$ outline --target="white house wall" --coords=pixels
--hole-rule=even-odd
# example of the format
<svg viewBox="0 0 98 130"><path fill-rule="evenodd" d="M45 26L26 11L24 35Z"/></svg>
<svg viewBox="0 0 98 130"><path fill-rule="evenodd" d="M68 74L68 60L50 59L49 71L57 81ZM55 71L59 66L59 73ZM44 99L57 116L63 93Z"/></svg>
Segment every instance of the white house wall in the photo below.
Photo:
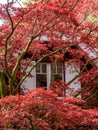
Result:
<svg viewBox="0 0 98 130"><path fill-rule="evenodd" d="M47 89L49 89L49 87L51 79L51 64L49 63L47 63Z"/></svg>
<svg viewBox="0 0 98 130"><path fill-rule="evenodd" d="M65 81L68 82L72 80L76 75L79 75L77 74L81 71L80 70L74 63L70 64L65 63ZM69 97L72 97L73 94L80 89L81 89L81 84L78 80L77 78L76 80L72 82L69 86L71 89L67 89L66 91L66 95ZM80 98L81 96L82 95L77 96Z"/></svg>
<svg viewBox="0 0 98 130"><path fill-rule="evenodd" d="M31 73L31 77L27 77L25 81L23 82L22 86L23 86L28 89L30 90L35 89L36 89L36 68L34 68ZM31 67L28 67L27 73L29 71ZM34 62L34 60L32 63L33 66Z"/></svg>

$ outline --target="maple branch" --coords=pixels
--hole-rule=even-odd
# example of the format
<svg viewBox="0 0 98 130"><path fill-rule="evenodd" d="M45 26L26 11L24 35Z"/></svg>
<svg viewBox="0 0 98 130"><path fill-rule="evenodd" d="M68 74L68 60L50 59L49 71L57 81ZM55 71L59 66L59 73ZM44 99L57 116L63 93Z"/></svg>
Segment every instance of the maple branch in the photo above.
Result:
<svg viewBox="0 0 98 130"><path fill-rule="evenodd" d="M88 91L90 92L88 93L93 93L93 92L95 89L95 87L94 87ZM85 97L81 98L84 100L87 98Z"/></svg>
<svg viewBox="0 0 98 130"><path fill-rule="evenodd" d="M8 10L9 6L9 2L6 7L6 11L10 20L11 24L12 31L14 28L14 24L11 16L9 12L9 8Z"/></svg>
<svg viewBox="0 0 98 130"><path fill-rule="evenodd" d="M75 76L72 80L69 81L69 85L71 83L79 77L83 72L88 64L93 61L97 59L98 59L98 57L94 58L93 58L87 61L82 69L79 74Z"/></svg>
<svg viewBox="0 0 98 130"><path fill-rule="evenodd" d="M97 89L94 93L87 98L83 99L87 101L95 96L98 92L98 91Z"/></svg>
<svg viewBox="0 0 98 130"><path fill-rule="evenodd" d="M27 52L30 47L30 46L32 43L32 41L42 33L45 26L46 27L52 20L53 19L49 20L40 30L35 36L31 36L31 38L25 49L23 51L17 61L12 71L11 77L10 80L10 84L12 89L11 90L13 93L13 83L15 79L16 75L16 72L23 58ZM55 24L51 25L48 29L48 30L57 24L56 22ZM36 21L37 20L35 20L34 25ZM54 17L53 15L52 19L53 17ZM55 17L56 17L56 16L55 15ZM43 60L43 57L42 58Z"/></svg>
<svg viewBox="0 0 98 130"><path fill-rule="evenodd" d="M82 89L73 97L76 97L80 95L78 94L81 94L87 87L91 82L92 84L92 81L96 80L98 77L98 75L97 75L94 77L86 83Z"/></svg>
<svg viewBox="0 0 98 130"><path fill-rule="evenodd" d="M5 69L8 75L10 75L8 69L7 65L8 67L7 57L8 48L8 44L9 40L13 34L17 26L22 22L23 18L14 26L16 27L13 27L13 29L7 37L5 42L5 46L4 57L5 65Z"/></svg>
<svg viewBox="0 0 98 130"><path fill-rule="evenodd" d="M29 47L32 43L33 39L35 39L37 37L35 36L36 37L32 36L29 42L24 50L18 59L12 71L11 76L9 80L10 90L11 95L12 94L14 90L13 83L15 79L16 75L16 72L19 66L21 61L27 52L29 48Z"/></svg>
<svg viewBox="0 0 98 130"><path fill-rule="evenodd" d="M90 30L88 34L86 35L89 35L95 30L98 28L98 26L94 27L96 28L90 29Z"/></svg>
<svg viewBox="0 0 98 130"><path fill-rule="evenodd" d="M98 9L98 6L96 7L90 12L86 12L84 18L83 19L79 24L79 26L86 20L89 15L93 13L94 10Z"/></svg>
<svg viewBox="0 0 98 130"><path fill-rule="evenodd" d="M21 61L26 54L29 48L32 43L33 40L37 37L38 37L39 34L35 36L32 36L26 47L21 54L16 63L12 71L12 75L13 79L14 79L16 71L17 71L18 67L19 66Z"/></svg>
<svg viewBox="0 0 98 130"><path fill-rule="evenodd" d="M34 22L32 26L33 27L32 31L32 35L34 31L34 28L36 24L38 18L36 17L35 16Z"/></svg>
<svg viewBox="0 0 98 130"><path fill-rule="evenodd" d="M34 53L31 58L30 59L30 60L26 66L23 71L23 73L27 70L33 60L34 56Z"/></svg>
<svg viewBox="0 0 98 130"><path fill-rule="evenodd" d="M18 0L15 1L20 5L20 7L24 8L23 7Z"/></svg>
<svg viewBox="0 0 98 130"><path fill-rule="evenodd" d="M9 5L9 0L8 3L6 7L6 10L11 23L11 26L12 30L8 36L7 37L5 42L5 46L4 57L5 65L5 69L7 72L8 74L8 70L7 65L8 65L7 60L7 56L8 46L8 42L14 31L13 27L14 25L13 26L13 21L11 17L8 9Z"/></svg>
<svg viewBox="0 0 98 130"><path fill-rule="evenodd" d="M42 30L41 30L38 32L39 33L34 36L31 36L31 37L27 45L24 50L23 50L16 63L12 71L11 78L12 76L11 81L12 82L13 82L15 78L16 72L21 62L21 61L26 54L31 45L33 40L40 35L40 34Z"/></svg>
<svg viewBox="0 0 98 130"><path fill-rule="evenodd" d="M23 82L29 75L34 68L45 58L57 53L58 52L62 50L62 48L60 48L48 54L43 55L31 68L27 74L22 78L15 90L14 93L18 90Z"/></svg>
<svg viewBox="0 0 98 130"><path fill-rule="evenodd" d="M84 17L81 22L80 22L78 26L80 26L87 18L90 14L92 12L88 13L86 12Z"/></svg>
<svg viewBox="0 0 98 130"><path fill-rule="evenodd" d="M31 117L30 116L26 116L29 121L32 128L30 129L35 130L36 129Z"/></svg>
<svg viewBox="0 0 98 130"><path fill-rule="evenodd" d="M4 75L1 71L0 73L0 97L2 98L6 96L6 89L5 84Z"/></svg>
<svg viewBox="0 0 98 130"><path fill-rule="evenodd" d="M89 93L93 93L95 91L95 87L93 87L89 92ZM81 99L85 100L87 100L85 99L89 97L84 97Z"/></svg>
<svg viewBox="0 0 98 130"><path fill-rule="evenodd" d="M80 0L77 0L75 4L74 3L73 8L72 6L70 10L72 10L76 7Z"/></svg>
<svg viewBox="0 0 98 130"><path fill-rule="evenodd" d="M62 4L61 8L63 8L65 4L67 1L68 0L64 0L63 4Z"/></svg>
<svg viewBox="0 0 98 130"><path fill-rule="evenodd" d="M7 6L6 5L6 10L10 21L11 23L11 29L12 27L11 31L7 37L6 36L5 45L4 58L5 65L5 69L9 78L10 74L8 70L8 66L7 57L8 47L8 43L10 39L18 25L22 22L23 18L22 16L20 20L18 23L16 23L15 27L13 21L9 12L8 6L9 8L9 2Z"/></svg>

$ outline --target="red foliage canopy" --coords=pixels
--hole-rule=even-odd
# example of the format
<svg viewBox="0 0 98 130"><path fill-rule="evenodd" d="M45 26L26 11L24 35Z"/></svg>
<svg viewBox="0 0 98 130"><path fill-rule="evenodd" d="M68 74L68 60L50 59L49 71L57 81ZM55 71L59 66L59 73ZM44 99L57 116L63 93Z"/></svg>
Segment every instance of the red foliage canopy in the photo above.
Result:
<svg viewBox="0 0 98 130"><path fill-rule="evenodd" d="M0 128L8 128L12 129L13 128L20 129L20 130L30 128L34 130L40 129L41 130L53 130L58 129L63 130L69 128L72 130L81 129L86 130L89 128L91 128L93 130L97 130L98 128L98 111L95 109L86 109L85 110L86 106L85 102L79 99L69 98L63 98L59 99L58 96L51 91L47 90L39 89L37 89L25 95L22 95L10 96L0 100ZM84 105L84 109L83 107Z"/></svg>
<svg viewBox="0 0 98 130"><path fill-rule="evenodd" d="M98 30L98 24L96 20L97 18L96 12L98 11L98 0L94 1L88 0L52 0L46 1L48 0L41 0L43 1L36 0L36 1L31 4L30 5L29 3L27 7L14 7L13 4L15 3L8 1L7 5L0 5L0 17L3 21L3 23L0 27L0 72L3 76L7 78L7 87L9 88L10 94L13 94L17 92L17 91L20 87L22 83L30 73L27 74L25 73L32 60L39 59L35 66L34 64L32 68L32 69L45 57L51 55L52 55L60 51L63 53L67 52L65 51L70 51L73 56L73 58L78 60L77 61L81 59L81 54L82 56L84 55L84 51L77 51L77 53L76 54L73 50L69 50L72 45L79 45L80 43L84 43L96 49L98 48L97 40L98 38L97 32ZM29 52L33 55L31 59L28 58L24 59L25 55ZM43 40L47 40L49 41L48 46L43 44ZM21 64L22 71L20 71L20 66ZM51 49L48 48L52 48L53 53L51 53ZM81 66L81 62L79 61L79 65ZM4 93L2 97L6 95ZM77 59L77 54L78 56L79 54L78 59ZM5 91L4 89L1 90ZM18 83L17 81L18 78ZM0 87L3 88L5 87Z"/></svg>

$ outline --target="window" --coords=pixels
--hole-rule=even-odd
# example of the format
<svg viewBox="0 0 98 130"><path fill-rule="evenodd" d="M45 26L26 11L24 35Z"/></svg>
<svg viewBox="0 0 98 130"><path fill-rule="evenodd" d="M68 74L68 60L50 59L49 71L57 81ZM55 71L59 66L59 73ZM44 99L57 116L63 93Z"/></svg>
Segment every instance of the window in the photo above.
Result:
<svg viewBox="0 0 98 130"><path fill-rule="evenodd" d="M53 76L55 81L58 81L63 80L63 65L59 63L60 64L57 64L54 68Z"/></svg>
<svg viewBox="0 0 98 130"><path fill-rule="evenodd" d="M57 81L63 80L63 69L62 64L58 64L54 67L53 72L52 74L52 64L50 63L41 63L37 65L36 70L36 87L46 87L47 85L47 88L50 84L52 76L53 76L54 80Z"/></svg>
<svg viewBox="0 0 98 130"><path fill-rule="evenodd" d="M36 70L36 86L39 87L46 87L47 85L47 64L45 63L41 63L37 65Z"/></svg>
<svg viewBox="0 0 98 130"><path fill-rule="evenodd" d="M47 64L43 63L41 63L37 65L36 69L36 73L39 74L46 74L47 72L46 68Z"/></svg>

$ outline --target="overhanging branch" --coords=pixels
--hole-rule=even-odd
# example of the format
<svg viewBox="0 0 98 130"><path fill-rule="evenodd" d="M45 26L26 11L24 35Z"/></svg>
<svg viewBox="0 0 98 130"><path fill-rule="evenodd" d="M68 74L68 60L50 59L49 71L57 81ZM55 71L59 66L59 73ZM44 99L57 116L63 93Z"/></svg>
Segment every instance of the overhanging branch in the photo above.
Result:
<svg viewBox="0 0 98 130"><path fill-rule="evenodd" d="M55 54L63 49L61 48L58 49L54 51L49 54L44 55L34 64L26 75L22 78L14 92L15 93L20 87L20 86L23 82L29 75L34 68L46 57L48 57Z"/></svg>

